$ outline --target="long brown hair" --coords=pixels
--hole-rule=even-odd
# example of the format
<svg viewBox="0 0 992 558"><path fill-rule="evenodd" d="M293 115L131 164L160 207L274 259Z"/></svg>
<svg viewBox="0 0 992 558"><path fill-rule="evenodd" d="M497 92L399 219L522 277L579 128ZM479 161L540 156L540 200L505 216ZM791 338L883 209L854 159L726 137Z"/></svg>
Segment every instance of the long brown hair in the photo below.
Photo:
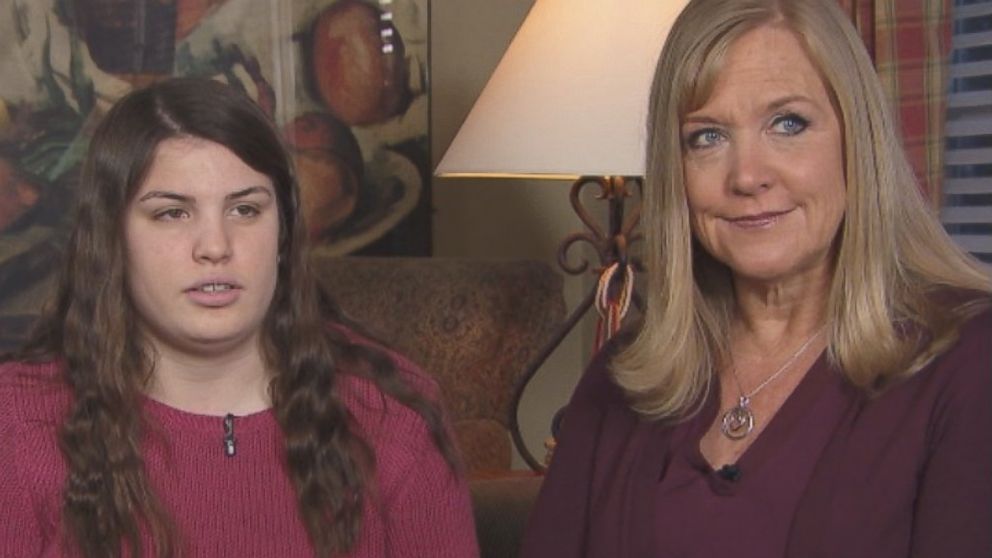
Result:
<svg viewBox="0 0 992 558"><path fill-rule="evenodd" d="M833 0L691 0L673 25L657 65L649 105L645 213L648 304L640 334L611 364L618 384L626 390L636 411L657 418L682 417L698 405L714 377L713 372L726 357L730 323L736 309L730 270L705 252L691 235L684 181L680 129L682 117L703 105L713 90L725 55L733 42L745 33L762 25L779 25L793 32L822 77L843 128L847 200L845 217L837 238L838 252L826 313L829 323L829 355L853 384L871 393L917 371L955 341L962 320L988 304L992 281L987 270L957 247L945 233L921 193L901 145L896 124L871 61L852 23Z"/></svg>
<svg viewBox="0 0 992 558"><path fill-rule="evenodd" d="M122 214L141 183L162 140L190 136L222 144L274 183L280 216L278 281L272 302L262 326L262 354L270 370L277 371L269 386L274 413L285 437L285 467L297 494L299 513L319 557L343 553L354 546L361 526L364 497L374 465L369 445L352 430L350 413L337 395L336 380L340 373L363 375L374 380L382 392L422 415L438 448L452 466L457 462L437 407L400 378L390 357L369 345L352 343L336 328L327 328L327 321L342 321L329 299L318 288L310 268L297 187L289 157L268 117L246 95L215 81L180 78L164 81L126 95L112 107L95 131L79 182L77 213L55 302L20 355L25 358L62 358L66 364L64 378L74 395L74 402L60 430L59 445L69 468L64 490L63 517L76 546L88 558L120 556L124 547L133 555L141 553L140 534L142 526L153 536L157 556L178 555L176 528L148 483L139 447L144 432L138 398L152 373L152 360L136 326L138 319L125 285Z"/></svg>

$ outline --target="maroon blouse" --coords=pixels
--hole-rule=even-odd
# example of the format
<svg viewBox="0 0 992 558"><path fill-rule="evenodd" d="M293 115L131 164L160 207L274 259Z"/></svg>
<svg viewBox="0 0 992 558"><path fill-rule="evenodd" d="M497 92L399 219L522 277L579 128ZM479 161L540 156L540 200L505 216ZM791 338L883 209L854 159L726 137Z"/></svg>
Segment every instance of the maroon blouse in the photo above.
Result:
<svg viewBox="0 0 992 558"><path fill-rule="evenodd" d="M606 371L610 352L597 356L577 388L565 418L559 446L525 536L523 557L711 557L715 556L823 558L992 557L992 310L967 322L956 345L917 374L873 399L853 387L821 356L769 424L730 471L714 472L699 452L699 440L716 417L718 393L711 393L696 417L676 425L643 420L631 411Z"/></svg>

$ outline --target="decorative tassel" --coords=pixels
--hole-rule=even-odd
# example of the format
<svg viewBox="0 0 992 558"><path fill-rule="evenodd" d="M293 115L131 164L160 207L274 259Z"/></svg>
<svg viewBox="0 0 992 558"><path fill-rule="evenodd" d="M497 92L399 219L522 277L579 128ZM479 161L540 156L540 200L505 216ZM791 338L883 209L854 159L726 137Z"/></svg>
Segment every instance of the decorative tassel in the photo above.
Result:
<svg viewBox="0 0 992 558"><path fill-rule="evenodd" d="M618 332L629 309L633 294L634 280L634 270L632 265L621 266L619 262L615 262L602 271L599 279L595 302L596 309L600 317L597 323L597 330L594 350L599 351L608 340ZM618 272L622 273L621 282L619 289L612 289Z"/></svg>

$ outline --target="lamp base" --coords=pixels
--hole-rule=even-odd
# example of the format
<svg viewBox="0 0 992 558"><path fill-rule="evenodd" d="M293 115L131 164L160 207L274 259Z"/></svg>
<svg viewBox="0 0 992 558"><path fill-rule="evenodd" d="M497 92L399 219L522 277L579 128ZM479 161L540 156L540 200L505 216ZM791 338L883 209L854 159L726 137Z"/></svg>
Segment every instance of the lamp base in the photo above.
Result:
<svg viewBox="0 0 992 558"><path fill-rule="evenodd" d="M548 358L594 304L601 315L597 330L596 352L619 329L631 303L640 308L642 304L634 289L634 270L640 268L639 262L628 253L629 246L642 238L635 230L640 216L640 194L643 188L643 181L637 177L609 176L582 176L574 182L570 191L570 203L587 230L569 235L560 243L557 260L560 268L569 275L579 275L590 271L599 277L595 287L591 289L537 354L516 384L510 411L509 428L514 445L524 461L533 471L544 472L547 466L537 459L527 448L520 431L518 413L521 399L528 384ZM608 227L605 231L582 203L581 196L583 189L596 184L600 190L596 197L608 203ZM574 265L568 261L568 253L572 246L579 243L586 243L594 248L599 258L599 265L590 270L590 262L584 258ZM638 201L627 211L626 205L635 188L638 194Z"/></svg>

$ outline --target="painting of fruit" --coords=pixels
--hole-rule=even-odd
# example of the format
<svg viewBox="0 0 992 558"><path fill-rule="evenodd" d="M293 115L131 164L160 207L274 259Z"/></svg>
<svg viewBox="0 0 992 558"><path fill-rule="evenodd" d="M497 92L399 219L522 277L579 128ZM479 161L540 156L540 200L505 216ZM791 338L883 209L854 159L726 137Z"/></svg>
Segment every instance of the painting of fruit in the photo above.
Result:
<svg viewBox="0 0 992 558"><path fill-rule="evenodd" d="M216 9L227 0L175 0L176 9L175 24L175 37L180 40L186 37L200 22L209 12Z"/></svg>
<svg viewBox="0 0 992 558"><path fill-rule="evenodd" d="M312 91L326 107L342 121L350 125L362 125L381 122L402 112L409 101L410 95L402 38L391 21L382 19L382 11L372 4L359 0L340 0L322 11L314 20L309 32L304 38L305 70Z"/></svg>
<svg viewBox="0 0 992 558"><path fill-rule="evenodd" d="M0 232L9 228L33 206L37 203L40 194L38 186L23 177L14 166L14 162L0 155Z"/></svg>
<svg viewBox="0 0 992 558"><path fill-rule="evenodd" d="M364 173L364 165L357 141L348 127L327 113L313 112L299 116L283 130L292 155L297 172L304 215L311 236L316 239L340 225L355 211Z"/></svg>
<svg viewBox="0 0 992 558"><path fill-rule="evenodd" d="M300 189L301 208L316 249L336 255L350 254L419 256L430 255L430 212L428 113L428 0L0 0L0 67L4 71L0 86L0 352L13 346L37 312L58 269L75 202L76 181L92 130L115 100L135 88L176 75L205 77L226 82L252 96L282 131Z"/></svg>

